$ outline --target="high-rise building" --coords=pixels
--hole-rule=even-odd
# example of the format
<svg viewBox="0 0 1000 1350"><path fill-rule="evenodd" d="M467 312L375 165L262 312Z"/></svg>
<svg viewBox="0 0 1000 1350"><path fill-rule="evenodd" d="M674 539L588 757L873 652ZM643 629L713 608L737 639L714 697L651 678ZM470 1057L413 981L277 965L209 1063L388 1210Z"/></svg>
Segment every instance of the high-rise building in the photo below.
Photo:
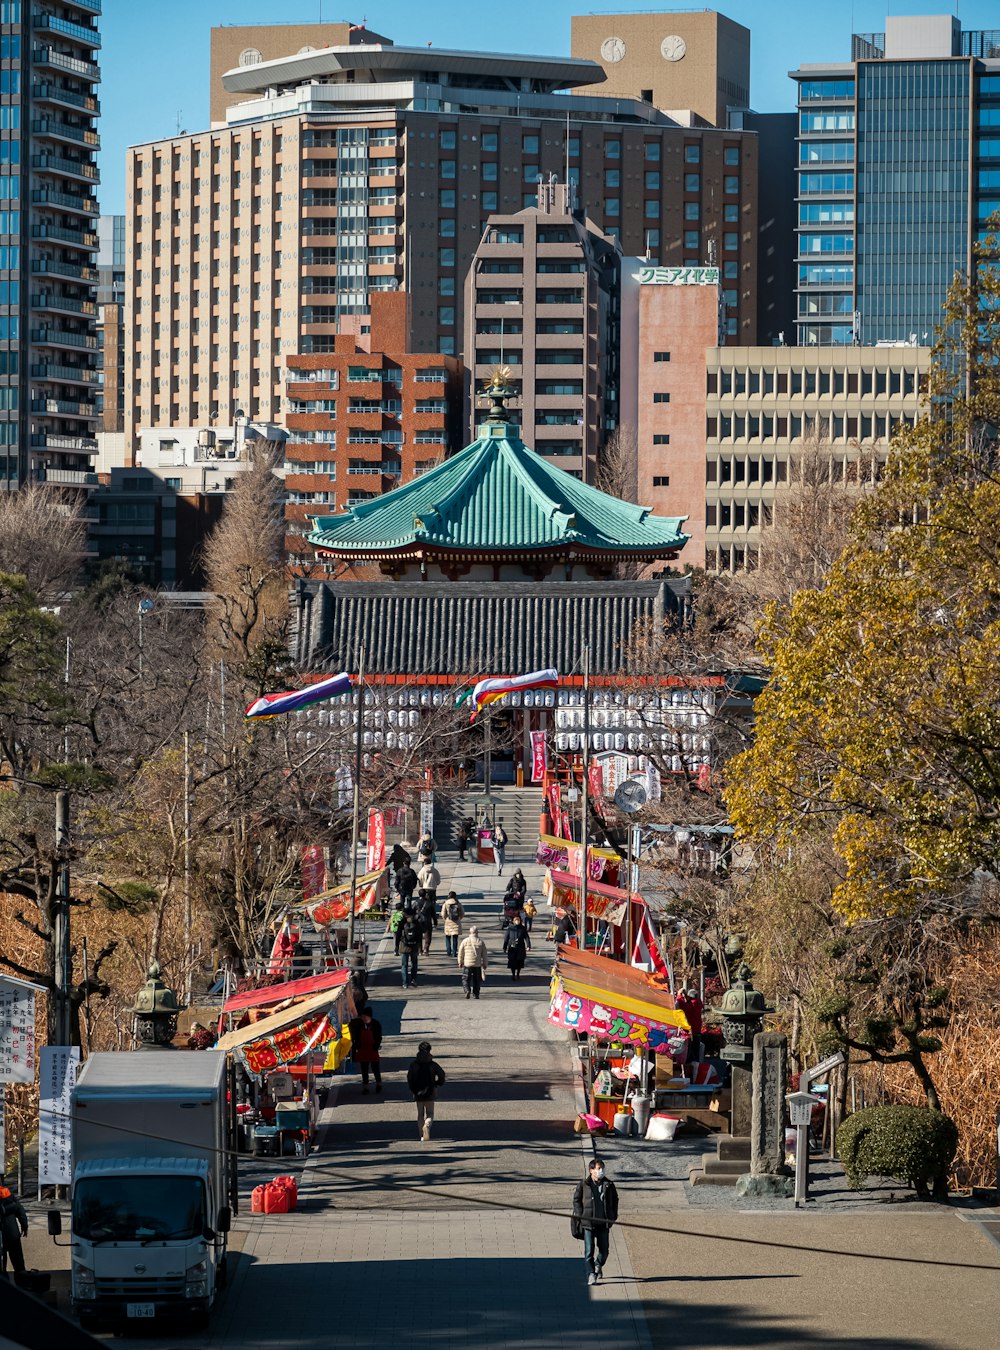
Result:
<svg viewBox="0 0 1000 1350"><path fill-rule="evenodd" d="M800 346L931 340L953 275L970 268L972 243L990 213L1000 207L1000 31L964 31L952 15L887 18L885 32L853 36L851 62L803 65L790 75L797 82L799 116L797 325Z"/></svg>
<svg viewBox="0 0 1000 1350"><path fill-rule="evenodd" d="M658 261L699 264L714 247L734 302L725 319L726 341L753 342L756 334L757 137L734 130L682 127L648 103L584 93L568 100L566 89L601 85L603 71L591 61L348 44L229 71L225 87L246 100L228 109L226 128L133 147L128 163L127 292L131 334L126 359L126 436L132 446L140 428L203 425L241 405L251 416L273 420L281 407L285 356L331 353L342 317L368 314L373 291L405 289L409 297L406 348L413 353L462 355L465 277L491 214L511 214L536 204L539 179L575 182L581 208L626 251Z"/></svg>
<svg viewBox="0 0 1000 1350"><path fill-rule="evenodd" d="M125 215L102 215L98 220L97 291L98 319L98 342L101 355L100 392L97 398L97 409L100 419L100 433L121 433L124 429L124 342L125 286Z"/></svg>
<svg viewBox="0 0 1000 1350"><path fill-rule="evenodd" d="M72 487L90 485L96 411L97 352L94 254L97 248L95 197L99 68L95 59L102 42L96 25L102 0L2 0L0 7L0 489L15 488L31 480Z"/></svg>
<svg viewBox="0 0 1000 1350"><path fill-rule="evenodd" d="M572 18L571 55L599 62L608 80L601 92L611 96L642 100L678 117L688 111L705 124L726 127L728 110L748 108L750 85L750 30L711 10L693 12L593 13Z"/></svg>
<svg viewBox="0 0 1000 1350"><path fill-rule="evenodd" d="M539 454L558 457L560 467L593 482L600 448L617 423L617 303L620 251L615 242L572 207L571 190L566 184L543 184L538 189L539 205L510 215L491 215L466 280L464 349L472 377L470 435L478 421L475 394L498 365L510 368L509 386L516 391L507 408L511 421L518 420Z"/></svg>

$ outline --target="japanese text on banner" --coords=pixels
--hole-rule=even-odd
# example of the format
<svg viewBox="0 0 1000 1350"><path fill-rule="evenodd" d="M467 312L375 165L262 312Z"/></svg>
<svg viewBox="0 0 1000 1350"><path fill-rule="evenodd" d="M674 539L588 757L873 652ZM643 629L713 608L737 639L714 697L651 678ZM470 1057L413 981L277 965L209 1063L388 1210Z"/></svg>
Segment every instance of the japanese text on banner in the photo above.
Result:
<svg viewBox="0 0 1000 1350"><path fill-rule="evenodd" d="M79 1066L80 1047L44 1046L40 1052L40 1091L38 1173L39 1186L47 1184L59 1185L72 1183L71 1120L72 1095Z"/></svg>
<svg viewBox="0 0 1000 1350"><path fill-rule="evenodd" d="M0 978L0 1082L33 1083L36 1069L35 1048L35 993L32 987Z"/></svg>

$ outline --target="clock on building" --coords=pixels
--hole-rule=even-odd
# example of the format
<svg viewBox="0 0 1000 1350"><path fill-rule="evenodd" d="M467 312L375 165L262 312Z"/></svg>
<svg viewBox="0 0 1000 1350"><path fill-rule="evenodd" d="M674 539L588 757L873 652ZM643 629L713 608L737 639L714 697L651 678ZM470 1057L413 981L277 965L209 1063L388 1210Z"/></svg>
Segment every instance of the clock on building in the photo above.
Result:
<svg viewBox="0 0 1000 1350"><path fill-rule="evenodd" d="M626 53L626 44L622 38L615 36L611 36L604 40L600 48L602 59L607 62L614 63L621 61Z"/></svg>
<svg viewBox="0 0 1000 1350"><path fill-rule="evenodd" d="M669 35L663 39L660 50L664 59L675 62L680 60L686 55L686 41L678 35Z"/></svg>

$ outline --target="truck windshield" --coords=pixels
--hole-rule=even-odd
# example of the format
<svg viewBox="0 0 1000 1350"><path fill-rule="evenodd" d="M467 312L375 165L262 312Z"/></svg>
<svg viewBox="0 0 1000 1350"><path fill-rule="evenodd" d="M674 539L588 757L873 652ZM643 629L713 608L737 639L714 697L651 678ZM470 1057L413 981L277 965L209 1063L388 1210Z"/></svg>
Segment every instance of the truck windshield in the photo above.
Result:
<svg viewBox="0 0 1000 1350"><path fill-rule="evenodd" d="M163 1175L115 1176L82 1178L76 1183L73 1206L73 1231L76 1236L94 1241L119 1241L189 1239L201 1235L205 1226L204 1188L201 1179Z"/></svg>

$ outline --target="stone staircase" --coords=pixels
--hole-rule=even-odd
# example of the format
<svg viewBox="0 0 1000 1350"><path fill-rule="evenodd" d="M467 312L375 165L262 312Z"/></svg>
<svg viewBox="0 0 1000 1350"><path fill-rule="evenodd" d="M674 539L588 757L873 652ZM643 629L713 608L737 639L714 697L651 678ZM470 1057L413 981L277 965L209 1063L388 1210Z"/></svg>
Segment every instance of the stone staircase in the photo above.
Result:
<svg viewBox="0 0 1000 1350"><path fill-rule="evenodd" d="M537 845L540 816L543 810L543 793L541 787L524 787L505 786L491 788L491 796L497 819L502 822L509 839L508 848L516 851L533 850ZM434 831L440 847L446 851L456 846L457 828L463 818L469 816L478 822L484 803L482 788L460 792L448 797L436 797Z"/></svg>

